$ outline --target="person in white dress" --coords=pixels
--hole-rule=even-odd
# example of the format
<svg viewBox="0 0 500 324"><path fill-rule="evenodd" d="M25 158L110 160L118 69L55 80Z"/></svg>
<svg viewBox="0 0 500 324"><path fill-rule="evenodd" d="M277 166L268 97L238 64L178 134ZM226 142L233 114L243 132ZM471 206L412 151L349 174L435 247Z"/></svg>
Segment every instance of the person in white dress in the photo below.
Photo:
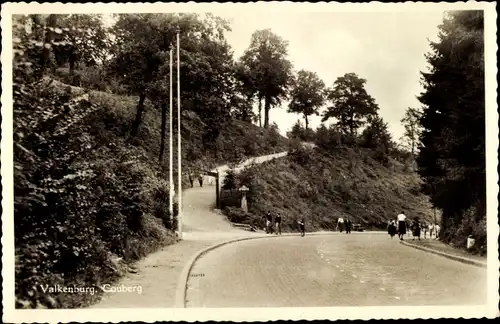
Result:
<svg viewBox="0 0 500 324"><path fill-rule="evenodd" d="M406 216L403 211L397 216L398 228L398 238L399 236L400 240L403 240L404 236L406 233Z"/></svg>
<svg viewBox="0 0 500 324"><path fill-rule="evenodd" d="M440 228L439 224L435 224L435 229L436 237L434 238L438 239L440 234Z"/></svg>

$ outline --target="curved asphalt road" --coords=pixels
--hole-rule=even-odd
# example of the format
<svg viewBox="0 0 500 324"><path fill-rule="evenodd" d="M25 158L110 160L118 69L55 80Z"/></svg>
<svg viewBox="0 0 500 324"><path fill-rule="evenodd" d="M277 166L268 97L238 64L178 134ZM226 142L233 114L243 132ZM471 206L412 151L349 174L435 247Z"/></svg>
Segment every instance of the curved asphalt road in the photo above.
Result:
<svg viewBox="0 0 500 324"><path fill-rule="evenodd" d="M388 235L369 233L346 234L334 233L326 235L292 236L244 241L223 246L208 253L195 263L188 284L186 307L310 307L333 306L392 306L477 305L486 303L486 269L464 264L402 245L395 238L391 240Z"/></svg>

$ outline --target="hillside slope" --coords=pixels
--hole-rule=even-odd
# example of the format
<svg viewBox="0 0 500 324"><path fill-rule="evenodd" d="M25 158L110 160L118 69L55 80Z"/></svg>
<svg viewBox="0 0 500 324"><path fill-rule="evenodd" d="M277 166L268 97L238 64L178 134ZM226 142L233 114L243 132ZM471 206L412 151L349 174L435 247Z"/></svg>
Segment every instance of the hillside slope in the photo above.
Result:
<svg viewBox="0 0 500 324"><path fill-rule="evenodd" d="M250 187L248 198L249 213L245 214L236 208L228 207L224 211L232 221L251 224L262 228L262 217L269 210L273 213L281 213L284 218L283 230L297 230L297 221L304 216L308 230L335 229L338 217L348 217L355 223L361 223L368 229L385 229L388 220L393 219L403 210L411 221L417 216L421 221L432 221L433 213L427 197L419 193L418 188L420 181L417 174L398 162L391 159L390 166L385 166L372 159L367 150L346 148L339 149L335 154L324 151L319 148L311 148L292 153L287 157L259 165L254 165L235 176L237 185L245 184Z"/></svg>
<svg viewBox="0 0 500 324"><path fill-rule="evenodd" d="M17 91L14 106L15 148L15 205L16 307L31 308L35 307L64 308L83 307L98 296L89 294L58 294L51 297L40 289L39 284L50 285L93 287L103 282L109 283L119 278L130 262L137 260L165 245L174 243L176 239L172 229L176 228L175 220L171 224L168 206L169 192L168 169L168 137L162 165L158 160L160 143L161 113L154 109L151 102L146 102L146 109L137 137L129 137L131 123L134 118L138 98L121 96L71 86L47 78L24 92ZM182 140L183 168L194 167L209 169L218 164L235 158L235 142L244 148L238 155L257 155L283 150L288 141L271 130L263 130L247 123L235 121L222 130L216 145L217 152L203 146L200 137L204 123L194 113L184 112L182 119Z"/></svg>

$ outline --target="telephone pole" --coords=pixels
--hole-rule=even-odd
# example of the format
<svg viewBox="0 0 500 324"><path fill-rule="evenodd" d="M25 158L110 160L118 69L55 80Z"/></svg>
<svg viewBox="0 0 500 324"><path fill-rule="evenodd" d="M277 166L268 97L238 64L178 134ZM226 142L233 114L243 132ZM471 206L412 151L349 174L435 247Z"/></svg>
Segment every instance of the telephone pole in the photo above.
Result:
<svg viewBox="0 0 500 324"><path fill-rule="evenodd" d="M181 150L181 123L180 88L180 38L179 31L177 31L177 110L178 116L177 120L178 142L178 178L178 228L179 238L182 239L182 176L181 161L182 157Z"/></svg>
<svg viewBox="0 0 500 324"><path fill-rule="evenodd" d="M173 124L172 120L173 114L172 107L173 103L172 82L173 79L172 74L172 68L173 52L171 48L169 52L170 56L169 67L170 68L169 77L169 122L169 204L170 224L174 224L173 200L175 194L173 172Z"/></svg>

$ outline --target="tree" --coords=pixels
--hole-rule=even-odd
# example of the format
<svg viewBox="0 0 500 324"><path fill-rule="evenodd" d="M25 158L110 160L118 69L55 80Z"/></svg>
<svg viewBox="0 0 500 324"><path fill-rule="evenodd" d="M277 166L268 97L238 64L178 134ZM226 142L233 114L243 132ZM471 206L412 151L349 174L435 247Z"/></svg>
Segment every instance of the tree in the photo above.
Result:
<svg viewBox="0 0 500 324"><path fill-rule="evenodd" d="M292 63L287 59L288 51L288 42L275 34L269 29L255 31L252 36L251 43L249 47L242 56L241 61L252 73L252 78L250 83L254 88L259 104L259 117L261 113L261 101L264 100L264 111L265 113L264 124L265 129L269 126L269 113L271 108L280 104L283 99L287 98L287 91L289 87L292 74Z"/></svg>
<svg viewBox="0 0 500 324"><path fill-rule="evenodd" d="M118 14L116 22L112 29L115 39L115 44L112 50L113 57L109 67L110 72L116 77L120 79L128 88L131 93L139 96L139 100L137 106L136 116L132 124L131 131L131 136L136 136L141 122L143 113L145 108L144 104L149 88L161 66L167 61L167 53L172 46L177 28L180 24L174 15L170 14Z"/></svg>
<svg viewBox="0 0 500 324"><path fill-rule="evenodd" d="M127 85L132 93L139 95L136 117L131 128L132 137L137 134L144 110L144 101L148 97L164 110L167 106L159 104L168 100L168 51L175 45L177 30L180 34L180 71L182 110L189 110L199 114L205 125L203 137L205 144L213 144L230 115L230 108L229 104L234 83L234 64L231 49L224 37L224 33L229 27L226 21L214 16L208 15L203 19L193 14L127 14L119 15L114 31L116 38L115 55L110 65L111 71ZM162 134L166 134L164 128L167 123L162 121ZM174 88L176 89L177 78L173 76ZM174 98L174 107L178 99Z"/></svg>
<svg viewBox="0 0 500 324"><path fill-rule="evenodd" d="M328 90L327 99L332 102L332 106L328 107L323 116L322 123L332 117L338 120L337 124L342 130L344 134L348 133L355 138L358 128L364 125L371 117L375 116L379 108L374 99L366 91L364 87L366 80L358 77L355 73L348 73L343 76L336 79L332 88Z"/></svg>
<svg viewBox="0 0 500 324"><path fill-rule="evenodd" d="M404 126L405 130L403 136L403 140L407 143L410 148L412 155L415 155L415 150L417 146L419 139L421 133L420 120L422 113L421 111L415 108L408 107L405 112L405 116L401 120Z"/></svg>
<svg viewBox="0 0 500 324"><path fill-rule="evenodd" d="M60 43L60 46L55 47L54 52L58 65L69 63L69 67L70 75L73 76L76 63L81 62L89 66L97 65L103 62L109 53L110 41L108 30L104 25L102 15L90 14L73 14L69 15L61 15L57 24L63 32L57 35L57 39Z"/></svg>
<svg viewBox="0 0 500 324"><path fill-rule="evenodd" d="M392 141L390 133L389 133L387 124L383 120L380 116L376 115L376 116L372 118L370 123L363 131L361 136L363 145L365 147L373 149L385 154L388 154L391 147Z"/></svg>
<svg viewBox="0 0 500 324"><path fill-rule="evenodd" d="M294 81L290 94L291 100L288 111L294 113L304 114L306 132L308 129L309 122L307 117L314 114L319 116L319 109L324 103L324 96L325 86L324 82L320 79L316 73L308 71L303 70L299 71L295 80Z"/></svg>
<svg viewBox="0 0 500 324"><path fill-rule="evenodd" d="M434 205L443 211L442 219L443 231L450 233L450 238L463 237L460 244L464 244L467 233L457 236L458 228L466 211L473 207L477 223L485 216L486 196L485 151L484 52L484 24L482 11L458 11L447 13L439 27L439 41L430 43L432 51L426 58L431 67L429 72L422 72L424 91L419 98L424 107L420 123L423 128L417 161L419 173L425 181L425 189Z"/></svg>

